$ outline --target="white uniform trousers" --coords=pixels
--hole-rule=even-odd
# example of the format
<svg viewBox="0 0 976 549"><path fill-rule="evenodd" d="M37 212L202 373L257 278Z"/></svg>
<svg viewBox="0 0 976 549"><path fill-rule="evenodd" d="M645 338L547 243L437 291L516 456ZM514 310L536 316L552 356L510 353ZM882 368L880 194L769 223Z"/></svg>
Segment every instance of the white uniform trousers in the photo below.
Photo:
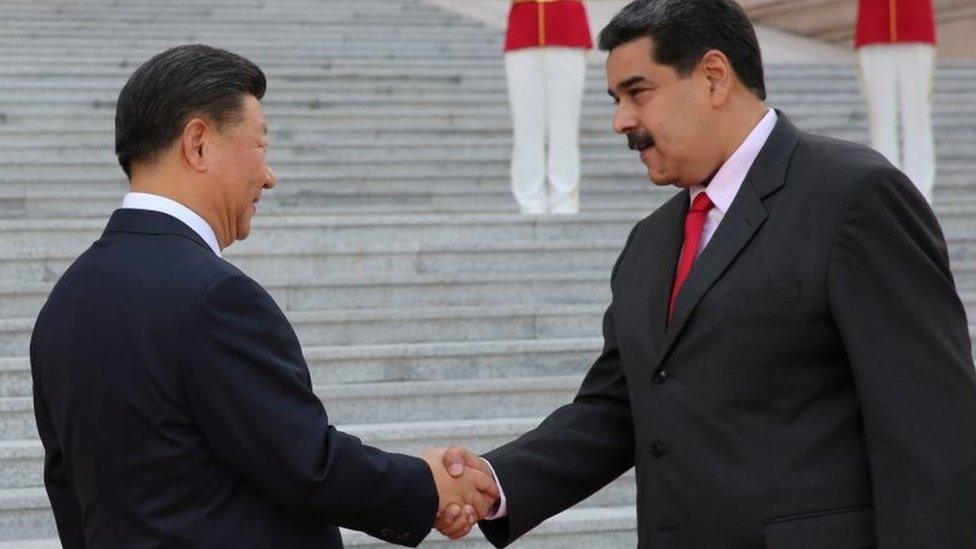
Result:
<svg viewBox="0 0 976 549"><path fill-rule="evenodd" d="M936 54L934 45L922 43L901 43L868 45L860 48L861 82L868 104L872 146L905 173L931 203L936 172L936 157L931 118L932 100L932 83ZM899 109L902 131L900 140L897 130Z"/></svg>
<svg viewBox="0 0 976 549"><path fill-rule="evenodd" d="M505 53L505 65L513 127L513 150L511 168L511 178L513 193L521 211L526 214L573 214L579 212L580 153L578 144L580 114L585 81L586 50L578 48L542 47L515 50Z"/></svg>

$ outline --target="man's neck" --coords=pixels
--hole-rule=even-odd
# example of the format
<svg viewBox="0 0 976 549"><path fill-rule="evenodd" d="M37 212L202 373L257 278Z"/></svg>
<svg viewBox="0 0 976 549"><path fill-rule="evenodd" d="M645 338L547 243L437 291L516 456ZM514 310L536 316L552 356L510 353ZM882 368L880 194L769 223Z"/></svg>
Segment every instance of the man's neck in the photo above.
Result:
<svg viewBox="0 0 976 549"><path fill-rule="evenodd" d="M741 113L734 114L731 122L727 140L723 152L723 163L727 161L741 146L769 111L769 108L764 103L760 102L749 108L742 109Z"/></svg>
<svg viewBox="0 0 976 549"><path fill-rule="evenodd" d="M205 220L214 232L222 249L226 246L219 223L214 222L217 218L212 210L206 207L196 194L191 192L183 186L175 183L143 176L139 178L134 174L130 183L130 191L151 194L164 197L179 203L192 211Z"/></svg>

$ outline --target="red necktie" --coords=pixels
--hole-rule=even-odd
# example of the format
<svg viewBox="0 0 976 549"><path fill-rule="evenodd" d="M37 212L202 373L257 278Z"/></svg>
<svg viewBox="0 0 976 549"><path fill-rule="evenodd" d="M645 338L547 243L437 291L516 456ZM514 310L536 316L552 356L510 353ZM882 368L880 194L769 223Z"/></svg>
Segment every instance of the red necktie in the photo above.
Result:
<svg viewBox="0 0 976 549"><path fill-rule="evenodd" d="M677 297L685 281L689 275L698 253L701 237L708 211L712 209L714 205L705 192L701 192L695 198L685 220L684 231L684 241L669 304L669 321L672 316Z"/></svg>

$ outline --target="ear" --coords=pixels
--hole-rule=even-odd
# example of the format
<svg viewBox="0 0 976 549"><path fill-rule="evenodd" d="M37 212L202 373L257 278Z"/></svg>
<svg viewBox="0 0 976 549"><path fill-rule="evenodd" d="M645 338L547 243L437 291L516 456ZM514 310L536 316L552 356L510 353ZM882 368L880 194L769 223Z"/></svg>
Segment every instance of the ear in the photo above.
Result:
<svg viewBox="0 0 976 549"><path fill-rule="evenodd" d="M721 107L726 103L731 92L734 80L734 73L730 61L723 52L716 50L710 50L703 57L700 64L701 69L709 86L710 101L713 107Z"/></svg>
<svg viewBox="0 0 976 549"><path fill-rule="evenodd" d="M181 138L181 148L183 156L189 166L195 171L202 173L207 171L207 157L205 157L205 145L213 130L208 122L201 118L197 117L188 121L184 128Z"/></svg>

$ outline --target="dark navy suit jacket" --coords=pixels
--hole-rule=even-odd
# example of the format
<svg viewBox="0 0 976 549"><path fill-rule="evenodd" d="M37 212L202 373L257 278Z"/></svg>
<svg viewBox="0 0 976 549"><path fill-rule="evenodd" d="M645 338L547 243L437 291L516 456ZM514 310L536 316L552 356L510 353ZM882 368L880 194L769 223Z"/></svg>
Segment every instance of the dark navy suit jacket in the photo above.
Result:
<svg viewBox="0 0 976 549"><path fill-rule="evenodd" d="M331 427L324 407L313 392L308 368L290 324L264 288L212 252L190 228L169 215L145 210L117 210L101 238L70 267L53 290L36 323L30 346L36 418L46 455L44 478L64 547L336 548L343 546L337 526L360 530L393 543L416 546L431 530L438 500L429 468L421 459L383 452Z"/></svg>

